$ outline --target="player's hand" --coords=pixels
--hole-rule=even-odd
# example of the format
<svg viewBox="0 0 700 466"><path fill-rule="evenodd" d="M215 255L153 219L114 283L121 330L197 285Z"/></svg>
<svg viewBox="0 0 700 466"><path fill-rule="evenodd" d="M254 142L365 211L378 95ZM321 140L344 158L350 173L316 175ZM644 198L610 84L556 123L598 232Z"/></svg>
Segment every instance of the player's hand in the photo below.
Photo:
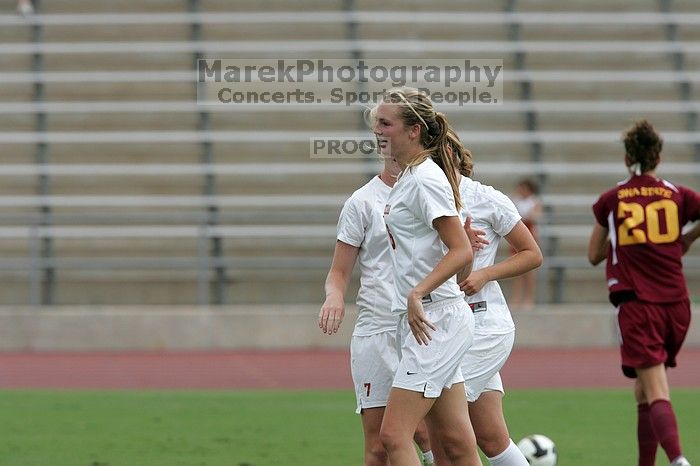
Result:
<svg viewBox="0 0 700 466"><path fill-rule="evenodd" d="M464 224L464 229L467 235L471 245L474 252L478 251L484 248L490 242L485 239L486 231L480 230L472 229L472 218L468 216Z"/></svg>
<svg viewBox="0 0 700 466"><path fill-rule="evenodd" d="M318 323L320 327L325 334L331 335L337 332L340 326L344 316L344 300L342 296L328 295L319 313Z"/></svg>
<svg viewBox="0 0 700 466"><path fill-rule="evenodd" d="M485 273L481 270L477 270L472 272L466 279L459 283L460 289L465 292L467 296L471 296L475 294L480 291L489 280Z"/></svg>
<svg viewBox="0 0 700 466"><path fill-rule="evenodd" d="M409 326L414 336L420 345L427 345L432 338L431 335L431 330L434 331L438 329L428 320L422 304L421 297L414 293L410 293L407 300L407 317Z"/></svg>

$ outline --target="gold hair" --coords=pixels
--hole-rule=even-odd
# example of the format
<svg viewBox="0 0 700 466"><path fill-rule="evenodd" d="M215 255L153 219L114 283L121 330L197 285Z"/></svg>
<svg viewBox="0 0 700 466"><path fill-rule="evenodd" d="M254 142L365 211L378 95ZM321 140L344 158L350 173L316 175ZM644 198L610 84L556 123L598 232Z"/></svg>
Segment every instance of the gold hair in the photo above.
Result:
<svg viewBox="0 0 700 466"><path fill-rule="evenodd" d="M471 178L473 171L473 156L470 150L467 149L462 143L459 137L453 129L449 127L447 136L452 154L459 168L458 169L461 175L467 177Z"/></svg>
<svg viewBox="0 0 700 466"><path fill-rule="evenodd" d="M448 133L453 131L450 127L445 115L434 110L432 102L427 95L414 88L405 87L388 90L384 97L384 101L390 103L398 105L399 115L405 126L419 125L420 129L419 141L423 149L408 162L407 168L419 165L429 157L443 170L451 186L455 200L455 206L459 211L462 207L456 172L461 170L461 166L453 154Z"/></svg>

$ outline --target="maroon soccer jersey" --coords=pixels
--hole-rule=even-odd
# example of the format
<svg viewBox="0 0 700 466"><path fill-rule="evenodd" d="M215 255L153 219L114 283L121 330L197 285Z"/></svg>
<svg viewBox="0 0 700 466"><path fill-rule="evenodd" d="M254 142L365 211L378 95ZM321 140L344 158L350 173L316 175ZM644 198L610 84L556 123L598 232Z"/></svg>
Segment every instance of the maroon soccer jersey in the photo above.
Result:
<svg viewBox="0 0 700 466"><path fill-rule="evenodd" d="M694 191L681 186L676 186L665 180L643 175L634 176L601 195L593 207L594 214L598 223L609 230L611 247L608 253L606 271L608 287L611 295L621 292L633 291L640 300L657 303L681 301L687 297L687 290L682 268L682 248L681 229L686 223L700 218L700 195Z"/></svg>

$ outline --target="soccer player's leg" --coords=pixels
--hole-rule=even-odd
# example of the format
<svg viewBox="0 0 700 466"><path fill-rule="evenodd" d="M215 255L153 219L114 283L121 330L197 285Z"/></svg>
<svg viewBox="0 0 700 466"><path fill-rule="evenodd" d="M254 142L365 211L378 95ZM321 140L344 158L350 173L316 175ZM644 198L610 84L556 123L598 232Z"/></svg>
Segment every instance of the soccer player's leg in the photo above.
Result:
<svg viewBox="0 0 700 466"><path fill-rule="evenodd" d="M387 462L387 455L379 438L379 433L390 391L395 371L398 364L398 353L395 347L395 336L393 332L384 332L368 336L353 336L351 342L351 370L357 401L356 413L360 413L364 436L364 466L385 466Z"/></svg>
<svg viewBox="0 0 700 466"><path fill-rule="evenodd" d="M660 364L650 367L636 369L638 379L649 406L649 414L652 427L656 437L671 462L681 457L680 437L676 417L670 399L666 370L664 364Z"/></svg>
<svg viewBox="0 0 700 466"><path fill-rule="evenodd" d="M657 441L664 450L670 462L681 456L681 451L677 423L671 404L665 365L675 365L675 355L683 342L679 334L672 345L663 336L668 334L668 323L665 305L644 302L637 300L629 300L619 306L618 319L621 341L622 370L625 375L638 380L639 400L645 400L648 405L648 413L643 403L638 403L638 415L643 423L647 415ZM649 455L639 445L640 465L649 464Z"/></svg>
<svg viewBox="0 0 700 466"><path fill-rule="evenodd" d="M638 466L654 466L656 463L656 454L658 446L658 441L654 432L650 412L650 408L640 382L637 378L635 384L635 398L637 402L637 428L638 450Z"/></svg>
<svg viewBox="0 0 700 466"><path fill-rule="evenodd" d="M421 466L414 447L413 438L416 428L434 404L436 399L432 398L425 398L421 392L398 388L392 388L380 431L380 439L389 456L389 460L391 464L406 466Z"/></svg>
<svg viewBox="0 0 700 466"><path fill-rule="evenodd" d="M482 393L477 400L469 403L469 412L471 421L474 428L478 446L487 457L492 466L528 466L527 460L511 439L507 427L502 408L502 392L493 390L489 390Z"/></svg>
<svg viewBox="0 0 700 466"><path fill-rule="evenodd" d="M670 399L670 393L666 370L666 366L675 367L677 355L685 338L690 320L690 308L688 302L658 304L634 301L630 303L624 303L621 308L630 307L638 318L644 319L643 325L636 325L636 332L627 326L627 331L623 332L623 365L628 358L627 366L634 367L634 373L637 378L637 385L649 410L642 404L638 411L642 418L648 416L655 438L664 450L670 462L683 464L686 460L682 455L678 425ZM641 465L642 448L640 444L640 463Z"/></svg>
<svg viewBox="0 0 700 466"><path fill-rule="evenodd" d="M503 413L501 402L504 390L499 371L507 360L512 350L515 336L513 331L502 335L491 335L485 334L475 335L474 343L467 353L462 364L462 371L465 377L466 394L469 401L469 413L479 447L489 459L491 465L514 466L527 466L527 461L515 444L510 439Z"/></svg>
<svg viewBox="0 0 700 466"><path fill-rule="evenodd" d="M476 441L470 419L468 410L464 409L467 404L466 396L463 383L458 383L449 388L445 388L426 417L426 421L431 434L431 439L436 438L449 463L455 466L462 466L481 465L476 446Z"/></svg>
<svg viewBox="0 0 700 466"><path fill-rule="evenodd" d="M364 466L386 466L388 461L388 456L386 451L380 440L379 434L385 409L384 407L370 408L362 409L361 417L364 435Z"/></svg>
<svg viewBox="0 0 700 466"><path fill-rule="evenodd" d="M435 463L431 447L430 439L427 427L425 421L421 421L414 435L414 441L417 445L420 451L422 466L431 466Z"/></svg>

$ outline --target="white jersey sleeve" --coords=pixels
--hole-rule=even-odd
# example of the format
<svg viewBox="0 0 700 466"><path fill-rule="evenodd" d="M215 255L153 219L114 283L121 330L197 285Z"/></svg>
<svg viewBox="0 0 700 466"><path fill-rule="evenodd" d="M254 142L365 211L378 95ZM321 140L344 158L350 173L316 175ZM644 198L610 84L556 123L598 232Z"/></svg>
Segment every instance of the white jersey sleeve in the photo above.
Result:
<svg viewBox="0 0 700 466"><path fill-rule="evenodd" d="M351 196L345 203L341 211L337 227L337 240L341 241L349 245L359 248L362 244L364 240L368 222L368 218L362 208L362 200L357 196Z"/></svg>
<svg viewBox="0 0 700 466"><path fill-rule="evenodd" d="M489 218L490 223L497 234L502 237L507 236L521 219L521 217L512 201L503 193L489 186L485 187L482 185L484 189L484 197L488 200L492 207Z"/></svg>
<svg viewBox="0 0 700 466"><path fill-rule="evenodd" d="M454 194L449 184L445 184L443 179L438 176L421 176L415 178L417 186L416 197L416 202L412 207L412 212L433 230L435 229L433 223L434 220L441 217L457 216L460 214L456 211Z"/></svg>

